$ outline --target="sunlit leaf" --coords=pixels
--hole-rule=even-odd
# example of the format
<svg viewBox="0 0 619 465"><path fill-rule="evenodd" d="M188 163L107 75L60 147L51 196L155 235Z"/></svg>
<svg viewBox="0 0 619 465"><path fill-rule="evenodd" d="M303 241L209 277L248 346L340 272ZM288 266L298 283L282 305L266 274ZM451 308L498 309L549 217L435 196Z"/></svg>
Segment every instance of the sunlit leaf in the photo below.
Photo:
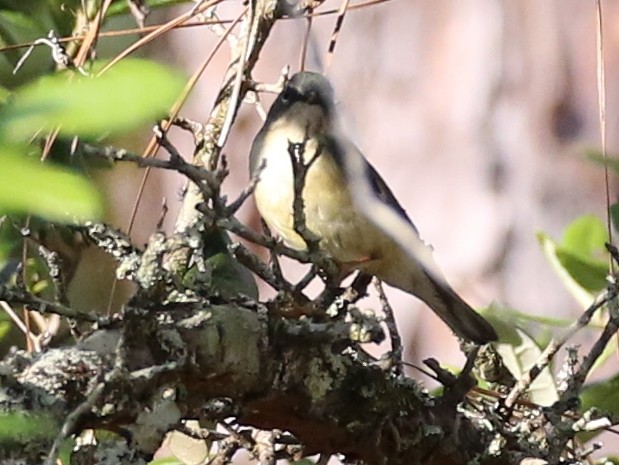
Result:
<svg viewBox="0 0 619 465"><path fill-rule="evenodd" d="M517 334L517 338L514 334L510 338L504 339L499 328L500 342L495 344L496 351L500 354L505 365L512 375L517 379L522 378L524 374L528 372L538 359L542 351L533 338L519 328L513 327L511 331ZM531 385L528 391L531 400L536 403L543 406L549 406L558 400L558 395L554 378L550 369L546 366ZM503 341L510 341L507 343Z"/></svg>
<svg viewBox="0 0 619 465"><path fill-rule="evenodd" d="M185 465L185 463L181 461L174 457L165 457L167 458L162 458L151 461L148 465Z"/></svg>
<svg viewBox="0 0 619 465"><path fill-rule="evenodd" d="M171 431L165 438L163 445L176 459L185 464L201 464L209 462L209 451L213 441L210 439L203 440L192 437L180 431ZM205 426L203 426L195 420L188 420L186 424L188 429L196 431ZM216 428L214 421L209 427Z"/></svg>
<svg viewBox="0 0 619 465"><path fill-rule="evenodd" d="M605 225L597 216L591 215L585 215L576 219L565 228L561 243L562 247L585 256L597 256L599 258L605 258L605 249L604 245L608 238L607 230Z"/></svg>
<svg viewBox="0 0 619 465"><path fill-rule="evenodd" d="M596 292L602 290L606 284L606 277L608 273L608 263L603 261L597 260L577 254L560 246L556 248L556 256L563 267L578 284L588 291Z"/></svg>
<svg viewBox="0 0 619 465"><path fill-rule="evenodd" d="M608 259L605 244L608 239L608 234L604 223L594 215L585 215L572 222L565 230L561 242L558 243L542 232L538 233L538 239L547 258L566 286L583 306L587 306L591 303L592 295L606 286L606 277L608 273Z"/></svg>
<svg viewBox="0 0 619 465"><path fill-rule="evenodd" d="M605 457L599 458L599 459L595 461L595 465L619 465L619 456L607 456Z"/></svg>
<svg viewBox="0 0 619 465"><path fill-rule="evenodd" d="M571 276L557 256L557 248L558 246L554 240L544 233L538 231L537 237L542 247L542 249L548 261L567 289L583 308L587 308L592 303L594 298L594 294L590 292Z"/></svg>
<svg viewBox="0 0 619 465"><path fill-rule="evenodd" d="M0 173L2 173L2 182L0 182L0 213L24 213L33 214L50 220L62 222L72 221L76 219L95 219L101 216L102 210L101 198L96 189L85 179L62 168L21 155L12 147L0 146Z"/></svg>
<svg viewBox="0 0 619 465"><path fill-rule="evenodd" d="M138 126L164 116L182 89L184 80L180 75L159 64L145 60L129 59L121 62L99 77L85 76L73 71L69 71L48 76L17 90L12 101L0 114L0 137L24 140L41 129L60 128L61 133L69 135L77 134L87 136L124 133Z"/></svg>
<svg viewBox="0 0 619 465"><path fill-rule="evenodd" d="M557 248L556 253L557 258L569 274L583 287L589 291L597 292L605 287L608 270L608 263L605 242L609 239L605 224L597 217L592 215L585 215L575 220L565 228L561 243Z"/></svg>

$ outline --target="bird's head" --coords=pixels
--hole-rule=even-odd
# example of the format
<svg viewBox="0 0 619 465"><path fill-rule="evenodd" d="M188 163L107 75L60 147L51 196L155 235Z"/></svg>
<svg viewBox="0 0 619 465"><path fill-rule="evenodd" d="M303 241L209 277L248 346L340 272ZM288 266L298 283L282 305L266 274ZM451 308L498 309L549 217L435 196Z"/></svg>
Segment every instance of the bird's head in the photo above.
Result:
<svg viewBox="0 0 619 465"><path fill-rule="evenodd" d="M304 71L297 73L290 78L276 99L269 112L268 120L274 121L282 117L301 121L306 120L312 126L321 126L330 125L334 114L334 93L329 81L320 73Z"/></svg>

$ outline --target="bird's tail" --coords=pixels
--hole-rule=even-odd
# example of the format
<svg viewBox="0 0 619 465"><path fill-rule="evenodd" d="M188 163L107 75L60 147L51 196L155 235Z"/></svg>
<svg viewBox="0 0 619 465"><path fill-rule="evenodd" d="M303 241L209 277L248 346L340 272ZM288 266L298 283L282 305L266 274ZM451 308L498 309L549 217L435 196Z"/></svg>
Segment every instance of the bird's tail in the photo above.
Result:
<svg viewBox="0 0 619 465"><path fill-rule="evenodd" d="M368 263L362 271L376 276L386 283L416 296L426 303L459 337L480 344L484 344L498 339L496 332L489 322L471 308L449 285L443 277L440 270L434 261L430 250L420 239L415 251L423 258L423 262L411 258L409 253L398 246L386 247L383 256L390 258Z"/></svg>
<svg viewBox="0 0 619 465"><path fill-rule="evenodd" d="M416 295L429 305L434 312L461 338L469 340L478 344L484 344L498 339L496 332L490 323L468 305L446 282L441 283L431 276L427 275L428 285L423 293L416 293Z"/></svg>
<svg viewBox="0 0 619 465"><path fill-rule="evenodd" d="M418 264L414 263L413 266L409 266L409 272L402 272L403 266L391 269L389 273L384 273L379 277L389 284L399 288L416 296L426 303L454 332L458 337L480 344L484 344L499 339L493 327L479 314L475 311L443 280L434 276ZM441 272L437 270L437 274Z"/></svg>

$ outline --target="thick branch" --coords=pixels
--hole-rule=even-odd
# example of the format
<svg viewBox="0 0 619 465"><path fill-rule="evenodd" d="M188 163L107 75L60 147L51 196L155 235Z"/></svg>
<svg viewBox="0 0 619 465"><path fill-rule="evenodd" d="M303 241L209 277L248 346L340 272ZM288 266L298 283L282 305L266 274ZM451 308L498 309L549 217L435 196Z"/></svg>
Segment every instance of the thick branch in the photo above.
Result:
<svg viewBox="0 0 619 465"><path fill-rule="evenodd" d="M236 306L173 306L160 313L133 310L126 313L123 331L98 331L77 347L50 351L24 368L5 362L3 386L12 386L13 398L41 399L35 410L51 415L60 425L69 413L88 400L93 405L69 433L75 433L85 428L111 429L129 437L145 457L154 452L165 432L182 418L203 418L205 406L215 398L229 398L235 403L237 420L267 429L277 428L291 431L306 447L305 453L343 453L350 459L361 459L368 463L408 464L423 460L427 463L465 463L474 451L481 452L490 439L487 433L453 409L431 401L410 380L388 376L376 365L359 363L354 353L342 354L342 349L351 346L350 330L346 323L314 324L307 320L266 319L264 313ZM168 412L145 420L145 405L152 412ZM121 334L124 341L122 351L115 348ZM113 377L104 377L116 364ZM89 395L99 389L95 401ZM458 423L458 435L450 426Z"/></svg>

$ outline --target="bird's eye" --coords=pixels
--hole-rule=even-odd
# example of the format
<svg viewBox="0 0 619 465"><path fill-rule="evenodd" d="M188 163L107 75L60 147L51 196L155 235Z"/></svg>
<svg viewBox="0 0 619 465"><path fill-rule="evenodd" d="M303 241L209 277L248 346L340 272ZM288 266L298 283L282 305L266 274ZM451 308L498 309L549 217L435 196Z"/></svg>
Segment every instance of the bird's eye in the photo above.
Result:
<svg viewBox="0 0 619 465"><path fill-rule="evenodd" d="M290 87L285 87L281 94L281 98L282 102L287 103L292 99L294 92Z"/></svg>

